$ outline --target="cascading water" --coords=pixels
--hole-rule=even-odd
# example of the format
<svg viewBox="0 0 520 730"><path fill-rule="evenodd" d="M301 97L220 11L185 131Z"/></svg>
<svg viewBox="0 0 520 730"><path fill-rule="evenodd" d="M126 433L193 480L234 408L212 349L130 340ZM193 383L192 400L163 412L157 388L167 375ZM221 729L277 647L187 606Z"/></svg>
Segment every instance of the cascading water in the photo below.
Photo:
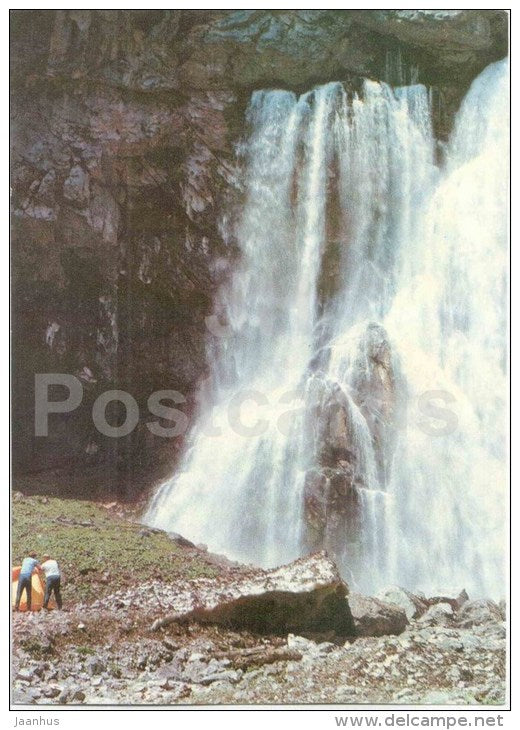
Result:
<svg viewBox="0 0 520 730"><path fill-rule="evenodd" d="M222 303L233 336L222 343L212 401L192 435L192 444L180 473L160 489L150 508L147 519L157 525L172 528L241 559L249 559L268 565L299 556L304 469L297 423L280 428L277 422L289 406L282 402L300 386L313 351L313 331L316 321L318 276L325 233L326 174L333 98L344 92L339 84L330 84L297 99L292 93L278 91L254 93L248 114L253 131L247 149L244 211L236 232L242 246L243 260ZM259 427L248 425L248 404L266 402ZM254 424L258 417L250 412L249 419ZM208 435L208 422L212 422L212 433Z"/></svg>
<svg viewBox="0 0 520 730"><path fill-rule="evenodd" d="M507 314L508 122L508 70L505 61L490 65L472 85L458 115L448 151L445 171L426 208L420 234L403 257L396 297L384 322L401 360L413 406L408 414L408 428L402 432L394 458L390 488L393 493L393 531L402 537L390 543L392 576L411 585L459 584L462 580L475 595L504 594L504 546L506 471ZM440 421L428 425L415 406L430 391L437 406L452 412L438 415Z"/></svg>
<svg viewBox="0 0 520 730"><path fill-rule="evenodd" d="M505 359L507 240L508 81L505 61L487 68L472 86L460 110L442 170L436 168L427 89L419 85L393 89L367 80L360 96L349 97L339 82L320 87L298 98L285 90L254 92L248 112L251 133L245 149L243 210L234 230L242 252L240 265L216 306L228 323L211 347L212 383L179 472L160 488L151 503L144 521L180 533L236 558L268 566L291 560L312 547L331 548L351 583L370 592L391 581L422 589L461 583L478 594L500 594L503 582Z"/></svg>

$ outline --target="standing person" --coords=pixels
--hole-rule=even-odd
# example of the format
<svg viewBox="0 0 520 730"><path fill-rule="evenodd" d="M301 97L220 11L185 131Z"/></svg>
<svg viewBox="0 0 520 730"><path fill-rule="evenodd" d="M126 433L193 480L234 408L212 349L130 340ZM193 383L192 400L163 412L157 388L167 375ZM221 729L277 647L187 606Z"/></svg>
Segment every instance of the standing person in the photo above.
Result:
<svg viewBox="0 0 520 730"><path fill-rule="evenodd" d="M35 569L39 571L41 570L40 564L36 558L36 552L30 552L28 556L23 559L19 576L17 590L15 605L15 611L18 611L22 594L25 589L26 595L27 611L31 611L32 583L32 574Z"/></svg>
<svg viewBox="0 0 520 730"><path fill-rule="evenodd" d="M46 581L43 608L48 610L48 603L53 592L55 597L58 608L61 610L62 606L62 601L60 588L61 582L61 575L57 560L51 559L49 555L44 555L41 567L45 575Z"/></svg>

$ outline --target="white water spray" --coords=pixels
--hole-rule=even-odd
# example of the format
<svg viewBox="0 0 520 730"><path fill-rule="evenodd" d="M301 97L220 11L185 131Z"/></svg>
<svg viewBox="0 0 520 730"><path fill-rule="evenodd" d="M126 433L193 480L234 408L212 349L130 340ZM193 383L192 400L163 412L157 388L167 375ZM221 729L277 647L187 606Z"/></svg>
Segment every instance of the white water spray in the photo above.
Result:
<svg viewBox="0 0 520 730"><path fill-rule="evenodd" d="M328 84L298 98L286 91L254 92L247 116L252 131L245 150L245 203L235 229L242 253L240 265L216 306L229 324L212 360L213 380L208 404L193 429L180 470L156 492L145 519L151 524L178 532L238 559L270 566L299 556L309 543L309 519L315 506L308 490L313 478L323 491L321 543L332 549L350 582L368 592L395 581L413 589L462 584L475 594L499 595L503 589L503 540L505 489L505 442L508 105L507 65L503 62L490 65L473 84L461 108L442 170L436 166L427 90L419 85L394 89L367 80L360 95L349 98L340 84ZM318 446L324 425L349 439L348 448L326 463ZM330 403L341 404L332 426Z"/></svg>

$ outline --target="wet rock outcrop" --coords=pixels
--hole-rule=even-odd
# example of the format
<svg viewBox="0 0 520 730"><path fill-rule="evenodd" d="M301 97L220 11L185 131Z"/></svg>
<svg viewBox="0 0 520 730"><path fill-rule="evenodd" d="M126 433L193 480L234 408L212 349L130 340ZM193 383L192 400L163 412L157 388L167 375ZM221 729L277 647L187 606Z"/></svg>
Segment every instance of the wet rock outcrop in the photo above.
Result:
<svg viewBox="0 0 520 730"><path fill-rule="evenodd" d="M163 440L145 426L157 418L148 410L147 399L154 390L174 389L188 400L182 406L188 417L194 408L193 395L206 369L206 316L211 313L213 294L228 273L236 253L228 218L240 201L235 146L244 133L244 110L252 89L276 85L302 92L317 83L341 79L354 91L364 76L401 84L413 76L435 88L437 134L444 137L461 96L480 69L507 53L507 15L500 11L161 10L33 10L12 12L12 142L13 412L14 464L17 474L60 468L76 473L95 467L121 497L129 496L129 474L141 467L144 475L162 458L171 465L182 444L182 436ZM34 374L45 372L75 373L83 386L83 404L72 413L51 417L48 438L34 436ZM138 401L139 423L128 436L116 440L102 435L92 426L91 409L96 396L108 389L125 389ZM124 407L115 401L106 416L116 426L125 420Z"/></svg>
<svg viewBox="0 0 520 730"><path fill-rule="evenodd" d="M370 322L361 326L347 342L333 345L339 355L338 376L347 369L351 374L351 386L347 390L338 382L316 376L310 380L307 393L306 436L318 466L307 472L304 491L304 510L307 544L312 549L323 546L338 557L345 551L345 538L354 543L360 532L361 491L384 488L388 463L392 456L397 434L400 404L396 395L396 381L397 375L387 334L381 325ZM351 555L355 545L347 549Z"/></svg>

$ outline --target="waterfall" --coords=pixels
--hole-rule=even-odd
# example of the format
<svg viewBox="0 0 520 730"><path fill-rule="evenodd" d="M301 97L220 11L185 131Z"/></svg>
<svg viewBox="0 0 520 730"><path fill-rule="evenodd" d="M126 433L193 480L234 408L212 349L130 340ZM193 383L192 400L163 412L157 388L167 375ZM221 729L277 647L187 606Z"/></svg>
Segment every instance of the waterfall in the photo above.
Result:
<svg viewBox="0 0 520 730"><path fill-rule="evenodd" d="M345 96L341 84L329 84L298 98L285 91L254 92L247 117L252 130L247 146L245 165L245 199L242 216L237 223L237 236L242 248L242 262L220 304L231 331L216 357L217 381L213 385L210 405L191 435L191 443L180 472L157 492L145 519L158 526L175 530L235 557L269 566L300 555L302 496L305 466L297 418L281 426L292 396L300 391L312 353L317 313L318 279L325 236L327 171L334 107ZM209 436L207 424L213 425Z"/></svg>
<svg viewBox="0 0 520 730"><path fill-rule="evenodd" d="M234 558L269 566L293 559L309 549L324 547L333 552L347 579L360 590L373 591L390 582L426 590L453 584L479 595L499 595L503 589L505 473L508 121L508 73L505 61L490 65L474 82L461 106L442 166L437 166L428 91L420 84L396 88L367 80L358 94L349 94L339 82L319 87L298 98L288 91L254 91L246 117L251 132L242 148L244 201L233 229L241 250L240 264L217 298L215 314L226 325L208 332L208 354L212 373L201 412L189 435L189 443L178 471L156 491L144 519L150 524L177 532Z"/></svg>
<svg viewBox="0 0 520 730"><path fill-rule="evenodd" d="M395 455L390 489L393 494L393 531L402 537L392 543L392 575L404 582L431 588L441 580L446 584L463 584L476 595L504 595L505 507L507 480L506 427L507 402L507 222L508 218L509 98L507 62L498 62L488 67L472 85L457 116L443 174L428 203L421 229L421 237L411 243L399 275L398 292L384 323L395 344L408 385L410 403L407 428L402 431ZM449 409L455 417L425 427L416 407L420 396L427 392L438 392L437 407Z"/></svg>

